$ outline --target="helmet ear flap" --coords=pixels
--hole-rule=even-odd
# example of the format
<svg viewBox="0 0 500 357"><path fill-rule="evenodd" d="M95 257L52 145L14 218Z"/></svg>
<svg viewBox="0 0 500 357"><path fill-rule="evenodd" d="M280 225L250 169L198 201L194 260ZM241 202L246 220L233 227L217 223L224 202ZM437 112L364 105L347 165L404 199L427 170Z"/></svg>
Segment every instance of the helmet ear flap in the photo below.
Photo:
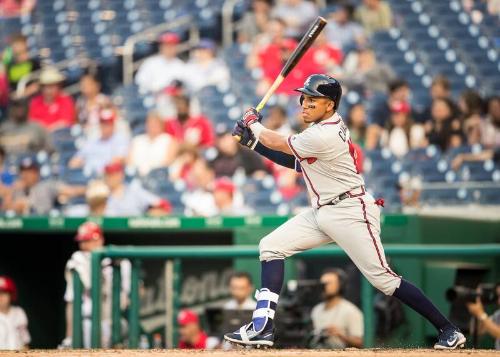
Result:
<svg viewBox="0 0 500 357"><path fill-rule="evenodd" d="M304 99L304 95L302 94L299 99L299 102L301 106L302 106Z"/></svg>

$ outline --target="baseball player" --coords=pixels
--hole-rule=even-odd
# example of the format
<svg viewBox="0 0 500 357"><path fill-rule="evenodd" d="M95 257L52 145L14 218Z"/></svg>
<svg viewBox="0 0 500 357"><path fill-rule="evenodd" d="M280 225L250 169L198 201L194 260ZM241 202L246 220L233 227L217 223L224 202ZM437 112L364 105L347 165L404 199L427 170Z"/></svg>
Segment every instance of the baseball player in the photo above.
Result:
<svg viewBox="0 0 500 357"><path fill-rule="evenodd" d="M78 273L83 285L82 305L83 327L83 344L85 348L90 348L92 302L91 297L91 252L104 246L104 238L102 230L100 226L93 222L85 222L79 227L75 240L79 246L79 250L73 253L71 257L68 261L65 268L66 288L64 299L66 302L66 335L59 348L72 348L72 305L74 300L72 271L76 270ZM103 288L102 303L102 309L103 313L102 320L102 345L109 348L111 344L111 316L112 268L110 259L103 259L102 264L102 284ZM121 307L125 308L127 304L127 297L130 290L130 276L131 266L129 260L122 260L120 263L122 281L121 292Z"/></svg>
<svg viewBox="0 0 500 357"><path fill-rule="evenodd" d="M13 305L17 300L17 289L13 280L7 276L0 276L0 350L19 350L28 348L31 338L28 329L28 319L22 307Z"/></svg>
<svg viewBox="0 0 500 357"><path fill-rule="evenodd" d="M433 347L437 349L454 349L465 344L466 338L432 303L421 290L392 271L387 263L380 237L380 205L384 205L382 200L376 200L365 190L363 178L356 168L357 156L351 141L349 131L337 111L342 93L340 83L329 75L315 74L308 77L302 88L296 89L301 95L302 119L310 126L302 132L288 137L266 128L260 122L262 116L253 108L248 109L233 130L233 135L241 137L240 143L249 147L280 165L302 172L307 186L312 207L291 219L262 239L259 244L261 267L261 289L256 292L257 305L251 322L234 332L225 335L226 340L240 345L272 346L274 342L273 320L284 277L284 259L302 251L336 241L372 285L387 295L395 296L430 321L438 331L438 340Z"/></svg>

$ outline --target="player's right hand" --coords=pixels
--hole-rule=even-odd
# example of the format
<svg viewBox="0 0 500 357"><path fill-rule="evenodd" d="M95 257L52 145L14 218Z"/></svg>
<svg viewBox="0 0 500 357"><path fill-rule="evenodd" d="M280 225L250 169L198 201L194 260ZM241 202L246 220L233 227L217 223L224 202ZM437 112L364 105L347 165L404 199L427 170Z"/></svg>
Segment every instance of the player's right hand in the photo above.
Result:
<svg viewBox="0 0 500 357"><path fill-rule="evenodd" d="M241 120L237 122L236 123L232 131L232 136L237 137L240 144L249 148L253 150L256 145L258 141L255 137L251 130L246 127L245 126L242 120Z"/></svg>
<svg viewBox="0 0 500 357"><path fill-rule="evenodd" d="M259 122L262 120L262 116L255 108L251 107L252 108L247 109L242 118L242 120L245 126L248 127L254 123Z"/></svg>

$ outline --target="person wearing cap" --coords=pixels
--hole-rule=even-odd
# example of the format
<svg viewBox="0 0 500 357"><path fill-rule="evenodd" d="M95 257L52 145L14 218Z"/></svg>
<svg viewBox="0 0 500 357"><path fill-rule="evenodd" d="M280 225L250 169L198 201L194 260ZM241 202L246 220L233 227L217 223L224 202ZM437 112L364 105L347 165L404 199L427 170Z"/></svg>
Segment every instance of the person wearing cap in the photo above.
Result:
<svg viewBox="0 0 500 357"><path fill-rule="evenodd" d="M226 216L240 216L252 214L253 210L243 205L242 198L233 182L227 177L222 177L215 180L214 185L213 194L215 205L218 211L216 214Z"/></svg>
<svg viewBox="0 0 500 357"><path fill-rule="evenodd" d="M179 312L177 318L177 322L179 326L179 342L178 349L214 349L220 343L216 338L208 337L201 327L198 315L193 310L184 309Z"/></svg>
<svg viewBox="0 0 500 357"><path fill-rule="evenodd" d="M147 175L151 170L163 167L167 167L176 157L179 145L177 140L171 135L164 132L164 122L157 111L150 111L147 116L146 121L146 133L137 136L133 138L127 161L128 165L136 169L141 176Z"/></svg>
<svg viewBox="0 0 500 357"><path fill-rule="evenodd" d="M9 277L4 275L0 275L0 350L19 350L28 348L31 339L28 327L28 318L22 307L13 305L17 300L17 289L14 281Z"/></svg>
<svg viewBox="0 0 500 357"><path fill-rule="evenodd" d="M41 87L41 93L33 98L30 103L28 116L30 120L38 123L49 131L53 131L65 127L71 127L75 122L75 105L72 97L63 92L61 86L65 79L64 75L54 68L49 67L42 70L39 80Z"/></svg>
<svg viewBox="0 0 500 357"><path fill-rule="evenodd" d="M139 180L133 180L129 183L125 183L125 174L123 164L117 162L105 165L105 181L110 193L106 203L105 216L140 216L147 214L157 216L165 215L171 213L172 207L168 201L150 192L143 187Z"/></svg>
<svg viewBox="0 0 500 357"><path fill-rule="evenodd" d="M126 159L129 148L129 139L124 133L116 130L117 113L113 107L100 110L99 115L100 136L96 138L91 137L87 139L69 163L69 168L77 168L82 167L87 171L91 173L102 174L104 168L107 164L116 162L123 163Z"/></svg>
<svg viewBox="0 0 500 357"><path fill-rule="evenodd" d="M49 137L47 131L38 123L27 120L28 109L26 100L22 99L10 101L7 120L0 124L0 141L6 152L10 156L18 157L43 150L48 151L52 150Z"/></svg>
<svg viewBox="0 0 500 357"><path fill-rule="evenodd" d="M83 334L83 344L84 348L90 348L91 336L91 321L92 301L90 297L91 293L91 255L92 251L102 248L105 244L105 240L102 229L97 223L88 221L80 225L75 236L75 240L78 244L79 250L73 253L71 257L66 264L65 271L66 288L64 298L66 305L66 330L65 337L59 347L64 348L71 348L72 344L73 310L74 293L73 290L73 271L77 271L83 286L82 298ZM108 258L102 259L102 289L103 293L102 304L102 347L111 347L111 309L112 287L112 261ZM128 295L130 291L130 278L131 266L130 261L125 259L119 261L121 273L121 309L125 310L128 304Z"/></svg>
<svg viewBox="0 0 500 357"><path fill-rule="evenodd" d="M215 171L216 177L227 176L231 177L239 170L244 170L245 176L261 177L265 176L267 170L261 157L245 147L238 145L225 125L217 125L216 154L215 158L211 160L211 164Z"/></svg>
<svg viewBox="0 0 500 357"><path fill-rule="evenodd" d="M177 34L168 32L161 35L158 39L159 49L159 53L148 58L141 64L135 77L135 81L138 86L140 91L156 93L168 86L175 79L183 80L186 72L186 66L184 62L177 57L177 47L181 39Z"/></svg>
<svg viewBox="0 0 500 357"><path fill-rule="evenodd" d="M2 198L3 209L19 215L48 215L55 207L57 203L62 203L69 198L83 195L85 192L85 186L73 185L68 185L52 179L41 180L40 169L38 162L33 157L25 157L20 161L19 168L19 175L12 187Z"/></svg>
<svg viewBox="0 0 500 357"><path fill-rule="evenodd" d="M185 81L192 92L196 92L207 86L219 86L226 85L230 80L230 74L227 66L222 59L216 57L216 45L214 41L210 39L202 39L191 53L191 58L186 67L186 72L190 75L185 77Z"/></svg>

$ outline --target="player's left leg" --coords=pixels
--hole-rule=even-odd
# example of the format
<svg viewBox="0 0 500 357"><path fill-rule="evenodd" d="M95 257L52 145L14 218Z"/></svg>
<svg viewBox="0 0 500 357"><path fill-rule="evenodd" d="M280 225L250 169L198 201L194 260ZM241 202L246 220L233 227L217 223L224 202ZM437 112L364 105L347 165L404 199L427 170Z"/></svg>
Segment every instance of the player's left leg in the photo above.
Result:
<svg viewBox="0 0 500 357"><path fill-rule="evenodd" d="M261 265L261 289L256 293L257 305L251 322L243 326L236 332L225 334L225 340L241 345L270 346L274 345L274 334L273 321L284 278L284 259L299 252L331 242L331 239L318 228L316 217L317 210L309 209L294 217L263 238L259 245Z"/></svg>
<svg viewBox="0 0 500 357"><path fill-rule="evenodd" d="M438 341L434 347L438 349L453 349L465 343L465 337L437 308L421 291L411 283L403 279L392 271L387 263L383 247L380 238L380 210L375 204L373 198L368 194L361 197L347 199L334 206L328 206L321 208L318 217L318 222L321 229L335 240L339 246L343 249L370 283L385 294L394 296L419 313L435 326L439 333Z"/></svg>

